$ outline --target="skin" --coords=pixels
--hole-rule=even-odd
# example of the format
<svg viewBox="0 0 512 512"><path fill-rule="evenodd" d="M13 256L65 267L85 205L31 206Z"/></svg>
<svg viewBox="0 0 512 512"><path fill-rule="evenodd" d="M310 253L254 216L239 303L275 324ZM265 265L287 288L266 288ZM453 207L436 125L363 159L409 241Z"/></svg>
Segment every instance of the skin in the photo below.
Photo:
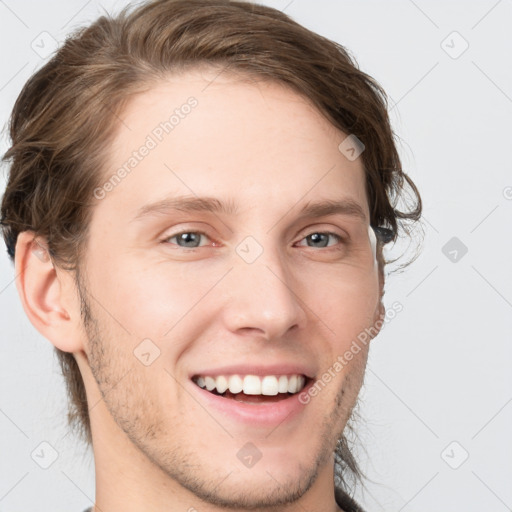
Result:
<svg viewBox="0 0 512 512"><path fill-rule="evenodd" d="M58 348L74 354L83 376L89 402L96 473L96 512L135 511L305 510L322 512L340 510L334 501L333 450L350 414L362 382L367 356L367 344L297 416L274 428L246 424L207 408L193 393L189 372L231 364L288 362L309 364L319 378L366 328L375 324L382 314L382 286L368 234L369 216L361 158L349 162L337 148L346 135L331 125L306 99L278 83L256 82L216 71L194 70L158 83L129 101L103 174L107 180L144 142L149 133L192 95L199 104L148 154L126 178L94 205L87 249L78 287L72 274L54 266L43 250L34 251L33 232L20 233L16 248L17 287L25 310L35 327ZM237 215L174 212L132 220L143 205L175 195L211 196L238 203ZM345 198L359 203L367 219L341 214L299 220L298 211L308 201ZM250 235L264 251L253 263L247 263L234 249ZM147 367L132 352L146 338L160 350L160 356ZM261 461L247 469L235 455L249 441L262 452ZM310 242L308 235L330 231L349 238L344 243L331 237L326 248ZM205 232L196 249L179 246L174 234Z"/></svg>

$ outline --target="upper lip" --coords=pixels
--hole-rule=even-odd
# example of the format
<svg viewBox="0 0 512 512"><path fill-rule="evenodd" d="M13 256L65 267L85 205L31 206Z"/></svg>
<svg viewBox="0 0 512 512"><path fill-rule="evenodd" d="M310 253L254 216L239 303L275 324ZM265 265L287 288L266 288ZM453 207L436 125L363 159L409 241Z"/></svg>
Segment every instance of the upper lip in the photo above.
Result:
<svg viewBox="0 0 512 512"><path fill-rule="evenodd" d="M245 364L222 366L224 367L211 368L195 371L188 376L191 378L199 376L209 376L216 377L222 375L250 375L263 376L274 375L278 376L287 375L303 375L309 378L314 378L314 371L309 367L303 364L285 363L280 363L261 365L253 363L245 363Z"/></svg>

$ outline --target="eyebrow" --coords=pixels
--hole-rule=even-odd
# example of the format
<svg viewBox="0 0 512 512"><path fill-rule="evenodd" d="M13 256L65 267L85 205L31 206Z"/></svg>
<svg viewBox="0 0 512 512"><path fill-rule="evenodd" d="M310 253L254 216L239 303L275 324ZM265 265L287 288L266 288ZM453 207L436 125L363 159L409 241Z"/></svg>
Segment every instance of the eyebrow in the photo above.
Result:
<svg viewBox="0 0 512 512"><path fill-rule="evenodd" d="M237 204L232 200L225 202L213 197L181 196L162 199L156 202L145 205L139 209L133 220L138 220L150 216L154 216L167 215L174 212L195 212L216 213L228 215L235 215L239 212ZM299 218L310 217L314 218L337 214L358 218L366 222L367 217L361 205L355 201L349 198L337 200L322 200L306 203L301 209L299 213Z"/></svg>
<svg viewBox="0 0 512 512"><path fill-rule="evenodd" d="M166 215L175 211L188 212L199 212L220 213L228 215L236 215L238 211L236 204L232 201L227 202L223 202L216 198L210 197L184 196L172 197L148 204L140 208L134 218L136 220L149 216Z"/></svg>

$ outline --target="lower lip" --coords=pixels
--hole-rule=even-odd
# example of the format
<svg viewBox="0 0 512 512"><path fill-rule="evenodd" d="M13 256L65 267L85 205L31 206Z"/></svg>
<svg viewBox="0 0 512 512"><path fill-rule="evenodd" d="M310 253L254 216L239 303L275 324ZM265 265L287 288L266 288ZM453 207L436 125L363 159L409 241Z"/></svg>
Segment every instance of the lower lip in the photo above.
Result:
<svg viewBox="0 0 512 512"><path fill-rule="evenodd" d="M208 407L219 411L223 414L239 422L259 426L274 426L289 421L303 411L305 405L299 401L299 396L308 390L312 383L310 382L300 392L275 402L249 403L245 403L213 394L193 383L192 384L201 399L206 403Z"/></svg>

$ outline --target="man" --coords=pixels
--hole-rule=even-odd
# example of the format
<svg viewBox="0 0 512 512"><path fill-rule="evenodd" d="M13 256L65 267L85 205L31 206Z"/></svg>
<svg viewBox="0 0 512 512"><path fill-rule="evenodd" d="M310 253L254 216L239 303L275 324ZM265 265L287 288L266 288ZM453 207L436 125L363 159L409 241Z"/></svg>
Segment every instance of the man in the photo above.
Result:
<svg viewBox="0 0 512 512"><path fill-rule="evenodd" d="M397 238L401 220L418 220L422 206L413 182L402 172L380 87L356 67L343 48L303 28L278 11L251 3L220 0L164 0L149 3L111 19L105 17L71 38L26 85L15 106L11 123L10 174L2 205L2 227L10 256L14 258L18 292L29 319L57 350L70 395L70 421L93 447L96 473L95 512L136 511L306 510L311 511L360 510L347 483L358 470L343 434L363 379L370 339L349 352L364 331L377 335L383 320L384 243ZM391 205L408 184L417 198L409 212L399 212Z"/></svg>

